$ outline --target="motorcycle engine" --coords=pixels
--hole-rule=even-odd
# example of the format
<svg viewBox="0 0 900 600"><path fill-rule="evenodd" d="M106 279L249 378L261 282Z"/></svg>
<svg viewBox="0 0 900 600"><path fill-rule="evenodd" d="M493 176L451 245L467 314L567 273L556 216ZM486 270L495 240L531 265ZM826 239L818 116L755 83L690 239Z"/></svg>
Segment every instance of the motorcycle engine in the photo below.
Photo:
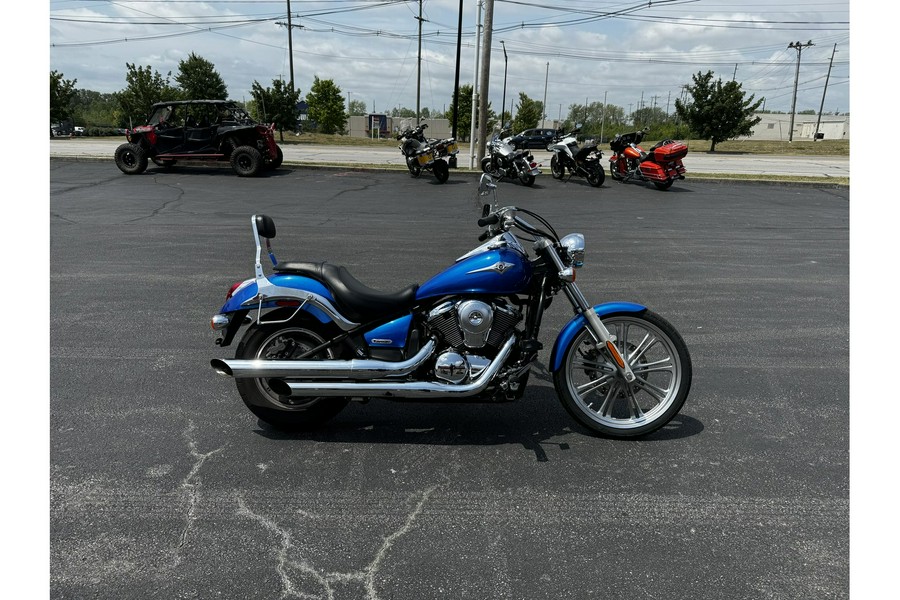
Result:
<svg viewBox="0 0 900 600"><path fill-rule="evenodd" d="M506 340L512 330L522 317L521 311L510 305L497 303L491 304L478 300L447 301L431 311L427 321L429 328L440 336L450 348L438 356L435 367L435 374L438 378L454 383L460 383L470 376L475 377L490 363L489 359L468 351L473 350L490 354Z"/></svg>

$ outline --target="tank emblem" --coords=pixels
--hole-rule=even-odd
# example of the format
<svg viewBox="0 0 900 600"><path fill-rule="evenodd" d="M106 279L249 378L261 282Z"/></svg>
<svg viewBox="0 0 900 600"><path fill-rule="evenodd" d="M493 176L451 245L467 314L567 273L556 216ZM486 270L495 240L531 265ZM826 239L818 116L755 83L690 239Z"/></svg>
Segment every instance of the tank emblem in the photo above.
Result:
<svg viewBox="0 0 900 600"><path fill-rule="evenodd" d="M471 274L481 272L494 271L500 274L502 274L511 268L513 268L515 265L511 263L501 261L479 269L472 270L466 274Z"/></svg>

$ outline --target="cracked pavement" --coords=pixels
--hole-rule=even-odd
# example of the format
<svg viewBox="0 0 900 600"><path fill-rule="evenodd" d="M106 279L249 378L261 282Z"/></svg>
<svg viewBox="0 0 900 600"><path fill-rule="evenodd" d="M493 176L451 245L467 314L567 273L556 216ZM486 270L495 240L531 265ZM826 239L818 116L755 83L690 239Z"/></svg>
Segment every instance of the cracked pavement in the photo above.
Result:
<svg viewBox="0 0 900 600"><path fill-rule="evenodd" d="M669 427L643 440L619 442L593 437L575 424L557 400L546 364L555 334L572 316L561 298L544 318L543 350L523 401L507 404L352 403L323 430L288 436L261 425L244 407L231 380L214 374L208 360L235 352L215 346L208 323L232 283L252 275L251 213L271 214L279 227L273 250L283 260L329 261L345 265L371 287L396 289L427 278L476 245L475 178L452 172L446 185L397 173L283 169L258 179L236 178L227 169L195 168L124 177L113 164L50 159L50 597L54 599L294 599L362 600L660 598L844 599L849 596L848 323L848 189L686 182L663 194L649 188L538 181L532 189L501 182L500 199L538 211L562 233L579 230L587 239L586 265L577 278L590 301L640 301L672 321L686 339L694 364L694 383L684 411Z"/></svg>

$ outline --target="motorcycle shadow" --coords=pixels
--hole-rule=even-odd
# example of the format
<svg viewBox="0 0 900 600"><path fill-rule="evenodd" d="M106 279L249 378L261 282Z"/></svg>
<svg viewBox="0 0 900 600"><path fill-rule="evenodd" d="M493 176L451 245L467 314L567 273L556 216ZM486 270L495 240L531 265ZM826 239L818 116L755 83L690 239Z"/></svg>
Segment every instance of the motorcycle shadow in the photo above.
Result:
<svg viewBox="0 0 900 600"><path fill-rule="evenodd" d="M290 433L274 429L260 420L256 433L268 439L286 441L300 439L321 442L383 444L411 444L459 446L482 446L513 445L534 452L537 462L549 462L548 449L571 450L564 438L574 435L587 435L611 444L625 443L629 441L607 439L577 423L565 411L543 373L533 371L531 384L522 399L514 402L498 403L409 402L375 399L365 403L352 402L344 411L320 429ZM643 442L664 441L686 438L699 434L704 428L700 421L685 415L679 415L658 431L635 440Z"/></svg>

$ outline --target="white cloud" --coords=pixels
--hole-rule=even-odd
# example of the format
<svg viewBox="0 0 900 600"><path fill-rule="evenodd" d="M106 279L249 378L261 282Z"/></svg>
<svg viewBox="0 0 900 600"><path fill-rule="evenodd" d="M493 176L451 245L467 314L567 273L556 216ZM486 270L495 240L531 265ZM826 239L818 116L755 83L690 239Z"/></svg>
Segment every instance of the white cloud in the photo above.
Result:
<svg viewBox="0 0 900 600"><path fill-rule="evenodd" d="M849 30L849 2L796 1L786 8L771 0L751 6L736 0L706 0L677 4L656 3L630 15L636 20L607 19L581 25L528 28L520 24L554 22L586 15L524 4L495 0L490 99L493 107L499 110L504 80L503 39L509 56L506 79L507 104L521 92L541 101L546 91L548 114L566 113L570 104L604 100L625 107L656 97L658 105L673 100L695 72L711 70L724 79L736 78L748 93L767 98L767 109L789 110L797 55L787 44L791 41L812 39L816 45L803 51L797 109L818 109L832 48L838 44L824 110L849 110ZM193 52L211 61L222 76L232 98L245 99L254 80L268 86L274 78L290 78L287 29L273 20L286 21L286 2L128 2L104 3L56 0L50 3L50 68L78 80L79 87L108 93L125 87L125 62L151 66L162 74L177 72L178 62ZM377 111L416 106L418 40L417 1L330 15L321 12L372 6L373 2L351 1L343 2L292 2L293 42L294 81L302 93L308 90L315 75L330 80ZM453 98L459 0L425 0L424 5L420 105L442 110ZM467 0L464 10L459 83L473 83L476 4ZM272 18L267 22L197 33L201 21L235 19L242 15L246 19ZM615 10L636 3L570 0L567 10ZM689 16L707 23L703 28L677 22L637 20L652 17L683 19ZM114 17L138 20L143 24L108 24ZM146 22L170 20L189 24L179 26L150 25ZM89 18L107 23L69 22L59 18ZM380 30L384 35L362 35Z"/></svg>

